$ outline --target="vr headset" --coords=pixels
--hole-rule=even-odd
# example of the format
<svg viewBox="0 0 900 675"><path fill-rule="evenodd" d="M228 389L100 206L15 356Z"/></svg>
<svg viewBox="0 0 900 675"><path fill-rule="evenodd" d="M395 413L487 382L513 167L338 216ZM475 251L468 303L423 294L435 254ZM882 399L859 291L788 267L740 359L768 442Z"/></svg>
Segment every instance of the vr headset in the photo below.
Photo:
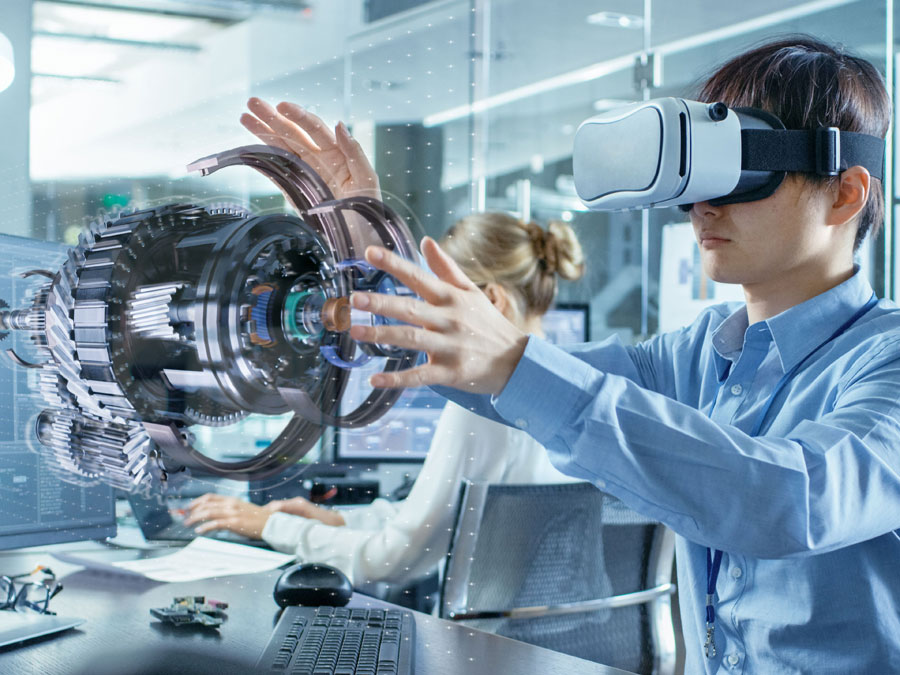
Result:
<svg viewBox="0 0 900 675"><path fill-rule="evenodd" d="M610 210L678 206L687 212L695 202L708 201L714 206L764 199L778 188L787 172L803 172L835 177L850 166L861 165L875 178L883 178L885 142L880 137L825 127L814 130L787 130L777 116L755 108L729 108L723 103L705 103L677 98L660 98L618 108L585 120L576 131L573 156L575 187L580 200L591 210Z"/></svg>

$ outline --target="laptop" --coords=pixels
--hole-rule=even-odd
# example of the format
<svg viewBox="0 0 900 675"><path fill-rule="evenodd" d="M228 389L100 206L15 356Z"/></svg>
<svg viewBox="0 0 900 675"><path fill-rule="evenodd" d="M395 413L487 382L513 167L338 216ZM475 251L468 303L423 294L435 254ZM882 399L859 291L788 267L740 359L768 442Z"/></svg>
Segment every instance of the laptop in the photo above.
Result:
<svg viewBox="0 0 900 675"><path fill-rule="evenodd" d="M145 539L149 541L189 542L198 537L193 528L183 525L180 519L174 518L165 500L157 496L146 497L140 494L133 493L128 495L128 500L139 527ZM228 531L214 531L203 535L209 538L261 547L270 547L264 541L251 538Z"/></svg>
<svg viewBox="0 0 900 675"><path fill-rule="evenodd" d="M85 622L82 618L64 617L20 611L0 610L0 647L6 646L73 628Z"/></svg>

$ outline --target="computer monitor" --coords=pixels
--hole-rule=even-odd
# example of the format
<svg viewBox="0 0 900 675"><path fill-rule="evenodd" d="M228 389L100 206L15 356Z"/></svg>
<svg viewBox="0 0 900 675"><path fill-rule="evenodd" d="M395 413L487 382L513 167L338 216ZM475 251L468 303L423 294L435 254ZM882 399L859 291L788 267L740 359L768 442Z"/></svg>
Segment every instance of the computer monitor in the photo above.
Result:
<svg viewBox="0 0 900 675"><path fill-rule="evenodd" d="M447 400L427 388L406 389L390 411L372 425L359 429L337 429L335 435L335 459L340 462L420 462L425 460L441 412ZM584 342L589 339L589 305L574 304L559 304L544 315L542 323L546 338L556 344L568 344ZM352 374L342 404L358 405L352 393L366 390L362 384L371 373L367 370L359 370Z"/></svg>
<svg viewBox="0 0 900 675"><path fill-rule="evenodd" d="M542 319L542 326L547 340L558 345L576 344L589 341L590 321L589 305L585 303L559 303L547 312Z"/></svg>
<svg viewBox="0 0 900 675"><path fill-rule="evenodd" d="M116 530L113 489L104 485L84 487L63 481L40 452L34 429L35 417L44 408L36 384L38 371L15 366L3 355L0 359L0 549L6 549L115 536ZM0 234L0 298L13 307L25 306L38 286L47 280L40 277L22 278L20 273L34 268L57 269L64 257L65 247L58 244ZM13 331L0 342L0 350L12 348L24 358L40 359L29 337Z"/></svg>
<svg viewBox="0 0 900 675"><path fill-rule="evenodd" d="M388 413L371 425L358 429L337 429L335 433L335 454L337 462L421 462L425 459L441 412L447 400L427 388L406 389ZM347 391L355 384L356 377L351 377Z"/></svg>

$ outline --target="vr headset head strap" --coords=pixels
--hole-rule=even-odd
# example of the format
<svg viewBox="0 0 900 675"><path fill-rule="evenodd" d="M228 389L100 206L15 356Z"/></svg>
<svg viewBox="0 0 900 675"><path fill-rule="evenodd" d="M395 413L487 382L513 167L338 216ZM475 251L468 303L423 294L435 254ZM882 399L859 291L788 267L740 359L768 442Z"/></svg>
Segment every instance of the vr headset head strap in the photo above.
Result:
<svg viewBox="0 0 900 675"><path fill-rule="evenodd" d="M741 170L751 176L766 175L759 172L772 172L764 184L749 190L741 190L739 185L735 193L711 200L711 204L716 206L762 199L771 195L778 188L787 172L813 173L819 175L836 176L851 166L860 165L867 169L873 178L883 179L885 141L877 136L839 130L834 127L821 127L815 130L787 130L775 115L753 108L735 108L742 119L742 127L753 126L744 124L750 117L764 122L771 128L741 128Z"/></svg>
<svg viewBox="0 0 900 675"><path fill-rule="evenodd" d="M815 130L779 130L745 129L741 130L742 154L741 170L767 170L814 173L821 175L837 175L851 166L860 165L867 169L873 178L882 179L885 143L883 139L870 135L853 132L841 131L834 127L822 127Z"/></svg>

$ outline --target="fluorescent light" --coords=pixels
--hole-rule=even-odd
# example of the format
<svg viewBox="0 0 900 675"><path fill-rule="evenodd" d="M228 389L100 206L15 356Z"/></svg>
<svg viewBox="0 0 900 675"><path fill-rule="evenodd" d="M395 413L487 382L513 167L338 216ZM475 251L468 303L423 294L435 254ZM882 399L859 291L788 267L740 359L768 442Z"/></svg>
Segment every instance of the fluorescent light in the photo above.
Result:
<svg viewBox="0 0 900 675"><path fill-rule="evenodd" d="M103 76L108 74L119 58L120 50L115 46L98 42L80 42L74 44L44 36L34 36L32 40L32 70L39 73L48 73L73 77L78 76Z"/></svg>
<svg viewBox="0 0 900 675"><path fill-rule="evenodd" d="M586 18L589 24L615 28L636 29L641 29L643 26L643 18L640 16L608 11L601 11L590 15Z"/></svg>
<svg viewBox="0 0 900 675"><path fill-rule="evenodd" d="M594 80L604 76L624 69L634 64L634 53L598 63L513 89L476 101L472 104L465 104L427 116L422 120L425 127L436 126L475 113L479 113L549 91Z"/></svg>
<svg viewBox="0 0 900 675"><path fill-rule="evenodd" d="M13 51L12 45L6 36L0 32L0 91L6 90L14 80L15 73Z"/></svg>
<svg viewBox="0 0 900 675"><path fill-rule="evenodd" d="M38 1L34 7L34 30L38 32L63 33L75 33L116 39L152 42L177 42L188 36L192 42L218 29L212 21L170 15L152 14L145 11L130 11L125 7L118 9L110 4L94 7L74 5L66 5Z"/></svg>

